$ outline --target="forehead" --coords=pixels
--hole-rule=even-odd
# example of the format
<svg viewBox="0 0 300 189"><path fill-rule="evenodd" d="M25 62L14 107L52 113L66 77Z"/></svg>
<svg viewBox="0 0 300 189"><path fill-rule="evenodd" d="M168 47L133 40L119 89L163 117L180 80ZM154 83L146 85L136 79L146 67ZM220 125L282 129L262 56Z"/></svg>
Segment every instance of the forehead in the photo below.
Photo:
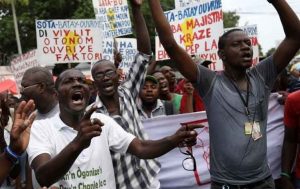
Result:
<svg viewBox="0 0 300 189"><path fill-rule="evenodd" d="M158 72L154 73L153 76L157 79L164 78L166 77L162 74L164 73Z"/></svg>
<svg viewBox="0 0 300 189"><path fill-rule="evenodd" d="M100 63L97 63L95 66L94 64L93 71L98 71L112 69L114 70L115 68L114 64L110 61L106 60L108 61L104 61Z"/></svg>
<svg viewBox="0 0 300 189"><path fill-rule="evenodd" d="M62 81L70 78L85 78L85 77L81 71L77 70L68 70L64 72L60 75L60 77Z"/></svg>
<svg viewBox="0 0 300 189"><path fill-rule="evenodd" d="M150 80L145 80L144 86L145 85L158 85L158 84Z"/></svg>
<svg viewBox="0 0 300 189"><path fill-rule="evenodd" d="M161 67L160 71L164 72L165 71L171 71L172 69L172 68L168 66L164 66L162 67Z"/></svg>
<svg viewBox="0 0 300 189"><path fill-rule="evenodd" d="M239 41L250 40L249 36L243 31L235 31L233 32L229 34L228 34L227 38L227 42L232 42Z"/></svg>

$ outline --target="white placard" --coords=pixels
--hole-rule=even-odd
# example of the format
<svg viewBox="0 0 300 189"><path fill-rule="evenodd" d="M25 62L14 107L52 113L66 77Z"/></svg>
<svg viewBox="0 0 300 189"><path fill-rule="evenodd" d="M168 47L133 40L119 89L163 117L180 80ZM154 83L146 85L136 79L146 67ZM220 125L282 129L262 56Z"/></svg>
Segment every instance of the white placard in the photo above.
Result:
<svg viewBox="0 0 300 189"><path fill-rule="evenodd" d="M113 0L109 1L105 0L93 0L93 4L96 16L96 17L101 23L101 27L103 31L105 39L106 38L110 38L127 35L132 33L131 23L130 18L127 0Z"/></svg>
<svg viewBox="0 0 300 189"><path fill-rule="evenodd" d="M165 14L173 32L175 39L179 45L185 49L188 54L193 55L199 55L202 59L211 60L213 63L209 66L213 70L222 70L224 65L217 63L219 58L217 54L218 48L218 41L219 37L223 34L223 18L222 5L221 0L207 0L199 4L193 5L183 8L165 12ZM156 60L162 60L169 59L168 55L159 41L157 36L155 41L156 49Z"/></svg>
<svg viewBox="0 0 300 189"><path fill-rule="evenodd" d="M14 74L15 80L17 84L18 89L20 89L22 79L25 71L30 68L40 66L39 61L38 63L37 50L35 49L18 56L11 60L10 65L12 73Z"/></svg>
<svg viewBox="0 0 300 189"><path fill-rule="evenodd" d="M102 59L102 37L100 24L100 20L90 19L85 20L36 20L36 25L37 45L39 57L40 57L39 62L44 65L50 65L54 63L64 63L93 62Z"/></svg>

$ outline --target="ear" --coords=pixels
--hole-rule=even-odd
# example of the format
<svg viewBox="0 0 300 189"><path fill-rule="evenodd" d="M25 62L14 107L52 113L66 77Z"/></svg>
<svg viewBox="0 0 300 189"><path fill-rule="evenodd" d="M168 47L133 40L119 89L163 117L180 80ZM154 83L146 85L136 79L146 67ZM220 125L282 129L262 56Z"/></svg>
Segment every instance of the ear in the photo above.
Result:
<svg viewBox="0 0 300 189"><path fill-rule="evenodd" d="M225 53L223 49L219 49L218 51L218 55L219 57L222 61L226 60L226 58Z"/></svg>
<svg viewBox="0 0 300 189"><path fill-rule="evenodd" d="M39 89L41 93L45 93L43 92L45 91L47 87L45 83L42 83L39 85L40 89Z"/></svg>

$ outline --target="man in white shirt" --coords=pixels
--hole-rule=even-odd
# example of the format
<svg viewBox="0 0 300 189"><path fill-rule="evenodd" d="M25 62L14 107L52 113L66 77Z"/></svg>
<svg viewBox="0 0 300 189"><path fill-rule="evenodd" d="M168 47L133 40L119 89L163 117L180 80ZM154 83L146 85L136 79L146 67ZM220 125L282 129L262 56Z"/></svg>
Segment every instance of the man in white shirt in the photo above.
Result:
<svg viewBox="0 0 300 189"><path fill-rule="evenodd" d="M88 104L89 94L88 86L85 82L85 77L80 71L72 69L64 72L58 77L55 86L58 93L58 97L60 109L60 113L49 119L36 121L32 127L31 138L28 149L29 159L31 166L34 170L38 181L41 186L54 186L62 188L110 188L115 188L115 181L111 156L109 150L124 153L128 152L140 158L154 158L162 155L179 145L191 146L195 144L197 134L194 130L197 126L186 128L180 128L174 135L155 141L142 141L131 134L125 131L111 118L102 114L94 112L96 108L92 108L84 114L84 110Z"/></svg>

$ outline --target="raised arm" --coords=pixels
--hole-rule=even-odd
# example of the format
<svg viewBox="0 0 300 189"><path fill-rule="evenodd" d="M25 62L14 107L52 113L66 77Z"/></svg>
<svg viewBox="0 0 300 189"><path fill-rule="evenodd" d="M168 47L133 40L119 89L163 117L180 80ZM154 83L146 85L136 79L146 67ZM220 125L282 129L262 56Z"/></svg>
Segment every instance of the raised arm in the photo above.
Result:
<svg viewBox="0 0 300 189"><path fill-rule="evenodd" d="M182 48L178 45L173 36L170 26L166 17L165 16L163 11L161 7L160 0L148 0L152 15L158 35L161 43L171 59L175 62L176 66L182 75L185 77L193 83L195 83L197 79L197 67L188 53Z"/></svg>
<svg viewBox="0 0 300 189"><path fill-rule="evenodd" d="M136 34L137 42L137 49L138 51L148 55L151 55L151 46L150 39L147 27L141 10L142 0L130 0L131 6L132 6L133 22Z"/></svg>
<svg viewBox="0 0 300 189"><path fill-rule="evenodd" d="M286 0L270 0L271 4L273 4L273 5L278 13L285 33L285 38L280 44L276 50L274 54L274 61L277 67L277 69L278 73L286 67L292 58L293 58L300 47L300 23L299 19L293 10L291 9Z"/></svg>
<svg viewBox="0 0 300 189"><path fill-rule="evenodd" d="M0 156L0 187L4 180L18 161L18 160L21 155L26 149L29 142L30 130L32 123L35 118L35 114L31 114L34 110L35 106L33 100L29 100L28 102L22 101L18 107L15 113L15 119L12 126L10 138L10 142L9 146L7 146L5 150Z"/></svg>
<svg viewBox="0 0 300 189"><path fill-rule="evenodd" d="M137 49L140 53L135 57L135 61L132 64L127 75L126 81L121 85L125 87L131 91L133 98L137 98L139 94L141 83L143 82L146 75L147 69L151 56L151 45L148 30L142 13L141 8L142 0L130 0L130 2L132 6L133 20L134 26L136 32L137 44Z"/></svg>

